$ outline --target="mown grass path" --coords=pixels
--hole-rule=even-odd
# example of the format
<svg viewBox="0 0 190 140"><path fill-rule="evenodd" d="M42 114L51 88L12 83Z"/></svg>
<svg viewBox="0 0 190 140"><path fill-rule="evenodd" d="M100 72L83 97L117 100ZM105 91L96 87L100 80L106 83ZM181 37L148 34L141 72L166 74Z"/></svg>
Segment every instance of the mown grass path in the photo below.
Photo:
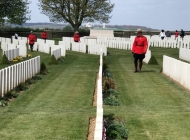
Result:
<svg viewBox="0 0 190 140"><path fill-rule="evenodd" d="M89 117L95 116L96 108L92 106L93 95L96 73L98 70L98 64L99 56L84 54L75 52L67 51L67 60L57 66L51 66L47 65L50 55L34 52L32 56L41 55L41 59L45 62L48 68L49 72L43 79L35 84L28 90L23 93L7 107L3 108L2 106L0 109L0 139L5 140L15 139L24 140L47 140L51 139L62 140L86 140L88 132ZM190 92L186 90L159 72L162 66L162 55L164 54L178 58L178 49L151 48L152 52L155 56L159 63L159 65L149 65L143 64L143 73L133 73L134 68L133 64L133 60L131 52L126 50L108 49L111 54L108 57L110 61L110 69L113 74L119 96L120 106L116 107L104 106L104 114L107 115L113 114L124 119L126 123L126 127L129 132L129 140L189 140L190 136L189 129L190 131Z"/></svg>
<svg viewBox="0 0 190 140"><path fill-rule="evenodd" d="M126 126L129 131L129 140L134 140L189 140L190 136L189 129L190 131L190 92L186 90L172 81L159 72L162 66L162 56L163 54L178 58L178 49L151 48L153 54L157 59L160 65L149 65L143 64L143 73L133 73L134 68L132 55L130 51L119 50L115 49L110 49L111 56L108 56L110 63L110 69L113 73L119 95L119 99L122 104L118 107L104 107L105 114L109 115L113 113L115 116L119 116L126 121Z"/></svg>
<svg viewBox="0 0 190 140"><path fill-rule="evenodd" d="M98 64L99 56L85 54L72 52L68 51L66 61L56 66L51 66L47 64L50 57L50 55L45 54L36 52L32 53L34 56L40 54L43 61L45 62L49 72L43 79L35 84L28 90L23 93L7 107L4 108L0 107L0 139L4 140L15 139L31 140L33 139L46 140L50 139L77 140L83 140L87 138L88 131L89 117L91 116L95 116L96 108L92 107L92 103L95 79L98 68Z"/></svg>

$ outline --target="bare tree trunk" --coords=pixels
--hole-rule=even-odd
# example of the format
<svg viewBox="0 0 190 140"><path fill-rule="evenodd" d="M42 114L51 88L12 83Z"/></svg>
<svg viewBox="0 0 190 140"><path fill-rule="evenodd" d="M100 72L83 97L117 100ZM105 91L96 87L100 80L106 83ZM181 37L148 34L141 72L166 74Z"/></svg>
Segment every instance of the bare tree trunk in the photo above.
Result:
<svg viewBox="0 0 190 140"><path fill-rule="evenodd" d="M74 32L77 31L79 31L79 27L80 26L76 25L72 28L74 28Z"/></svg>

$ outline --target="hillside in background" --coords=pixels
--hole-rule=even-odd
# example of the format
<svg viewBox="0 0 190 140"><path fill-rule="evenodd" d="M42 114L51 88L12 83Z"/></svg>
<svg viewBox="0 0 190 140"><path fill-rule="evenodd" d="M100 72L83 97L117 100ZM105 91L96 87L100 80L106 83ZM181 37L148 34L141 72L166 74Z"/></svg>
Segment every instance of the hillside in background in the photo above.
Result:
<svg viewBox="0 0 190 140"><path fill-rule="evenodd" d="M68 24L64 24L48 23L26 23L22 25L10 25L13 27L24 27L38 29L43 29L47 28L52 29L57 29L61 30L66 26L68 26ZM107 25L104 27L106 27L105 29L121 30L136 30L137 28L141 28L142 30L153 31L159 31L158 29L154 29L147 27L143 26L129 25ZM97 23L96 25L92 25L91 28L103 28L103 26L99 24L99 26ZM81 28L84 28L85 26L86 25L82 25Z"/></svg>

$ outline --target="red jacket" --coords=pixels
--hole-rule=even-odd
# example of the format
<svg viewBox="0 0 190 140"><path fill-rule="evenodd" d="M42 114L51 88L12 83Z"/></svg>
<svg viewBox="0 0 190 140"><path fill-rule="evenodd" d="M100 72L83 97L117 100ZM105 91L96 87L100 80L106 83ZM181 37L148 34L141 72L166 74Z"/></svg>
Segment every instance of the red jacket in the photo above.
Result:
<svg viewBox="0 0 190 140"><path fill-rule="evenodd" d="M48 37L47 33L48 32L44 31L41 33L41 37L44 39L47 39Z"/></svg>
<svg viewBox="0 0 190 140"><path fill-rule="evenodd" d="M29 41L29 44L34 44L36 39L36 36L34 34L30 34L28 37Z"/></svg>
<svg viewBox="0 0 190 140"><path fill-rule="evenodd" d="M75 33L73 37L74 37L74 41L77 42L81 41L80 40L80 37L78 33Z"/></svg>
<svg viewBox="0 0 190 140"><path fill-rule="evenodd" d="M178 37L179 33L177 32L175 32L175 37Z"/></svg>
<svg viewBox="0 0 190 140"><path fill-rule="evenodd" d="M144 36L136 36L134 40L134 42L132 48L132 52L138 54L142 54L146 53L148 45L148 42L146 37Z"/></svg>

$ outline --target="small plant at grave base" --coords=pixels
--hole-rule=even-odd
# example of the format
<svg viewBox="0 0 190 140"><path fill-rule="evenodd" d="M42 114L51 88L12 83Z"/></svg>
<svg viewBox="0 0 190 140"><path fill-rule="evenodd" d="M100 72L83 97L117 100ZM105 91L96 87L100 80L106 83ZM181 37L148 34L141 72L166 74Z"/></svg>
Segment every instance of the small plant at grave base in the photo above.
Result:
<svg viewBox="0 0 190 140"><path fill-rule="evenodd" d="M32 57L32 55L31 54L27 54L27 57Z"/></svg>
<svg viewBox="0 0 190 140"><path fill-rule="evenodd" d="M15 89L15 91L19 92L22 91L29 89L28 88L25 83L20 83Z"/></svg>
<svg viewBox="0 0 190 140"><path fill-rule="evenodd" d="M156 59L154 55L152 55L148 63L148 64L153 65L158 65L158 61Z"/></svg>
<svg viewBox="0 0 190 140"><path fill-rule="evenodd" d="M113 79L109 77L103 77L102 80L102 85L103 91L107 90L108 89L116 89L116 85Z"/></svg>
<svg viewBox="0 0 190 140"><path fill-rule="evenodd" d="M42 61L40 68L40 73L44 75L46 75L48 72L47 68L44 62Z"/></svg>
<svg viewBox="0 0 190 140"><path fill-rule="evenodd" d="M0 106L4 107L8 105L8 102L4 100L0 100Z"/></svg>
<svg viewBox="0 0 190 140"><path fill-rule="evenodd" d="M118 92L116 90L112 89L108 89L103 92L103 97L104 99L111 96L115 96L117 99L118 95Z"/></svg>
<svg viewBox="0 0 190 140"><path fill-rule="evenodd" d="M37 80L41 80L42 79L42 75L36 75L32 77L33 78L31 79L36 81Z"/></svg>
<svg viewBox="0 0 190 140"><path fill-rule="evenodd" d="M21 56L19 56L15 58L19 61L22 61L23 59L23 57Z"/></svg>
<svg viewBox="0 0 190 140"><path fill-rule="evenodd" d="M20 95L19 94L17 91L13 90L12 90L8 92L7 92L4 97L4 99L8 101L9 99L16 98Z"/></svg>
<svg viewBox="0 0 190 140"><path fill-rule="evenodd" d="M11 60L12 63L17 63L19 61L16 59Z"/></svg>
<svg viewBox="0 0 190 140"><path fill-rule="evenodd" d="M49 61L49 65L58 65L58 61L56 59L54 55L52 55Z"/></svg>
<svg viewBox="0 0 190 140"><path fill-rule="evenodd" d="M115 96L110 96L104 99L103 100L103 104L106 105L115 106L119 106L120 104L118 100Z"/></svg>
<svg viewBox="0 0 190 140"><path fill-rule="evenodd" d="M59 57L57 61L58 61L58 63L64 62L65 58L66 57L60 56L62 57Z"/></svg>
<svg viewBox="0 0 190 140"><path fill-rule="evenodd" d="M126 140L128 137L128 133L124 125L125 124L123 124L119 121L118 120L114 120L107 128L107 129L106 133L108 138L111 137L109 138L116 139L122 139L120 140L124 139Z"/></svg>
<svg viewBox="0 0 190 140"><path fill-rule="evenodd" d="M107 69L103 71L103 75L104 77L108 77L113 78L113 76L111 72L109 72L111 71Z"/></svg>
<svg viewBox="0 0 190 140"><path fill-rule="evenodd" d="M36 82L36 81L32 79L29 79L25 81L25 84L28 85L35 84Z"/></svg>
<svg viewBox="0 0 190 140"><path fill-rule="evenodd" d="M125 126L125 124L123 120L124 119L118 118L114 118L113 116L105 117L104 115L104 124L103 124L106 129L106 139L111 140L116 140L114 139L121 140L127 140L128 138L128 132Z"/></svg>
<svg viewBox="0 0 190 140"><path fill-rule="evenodd" d="M7 56L4 54L1 61L1 64L9 64L9 62Z"/></svg>

